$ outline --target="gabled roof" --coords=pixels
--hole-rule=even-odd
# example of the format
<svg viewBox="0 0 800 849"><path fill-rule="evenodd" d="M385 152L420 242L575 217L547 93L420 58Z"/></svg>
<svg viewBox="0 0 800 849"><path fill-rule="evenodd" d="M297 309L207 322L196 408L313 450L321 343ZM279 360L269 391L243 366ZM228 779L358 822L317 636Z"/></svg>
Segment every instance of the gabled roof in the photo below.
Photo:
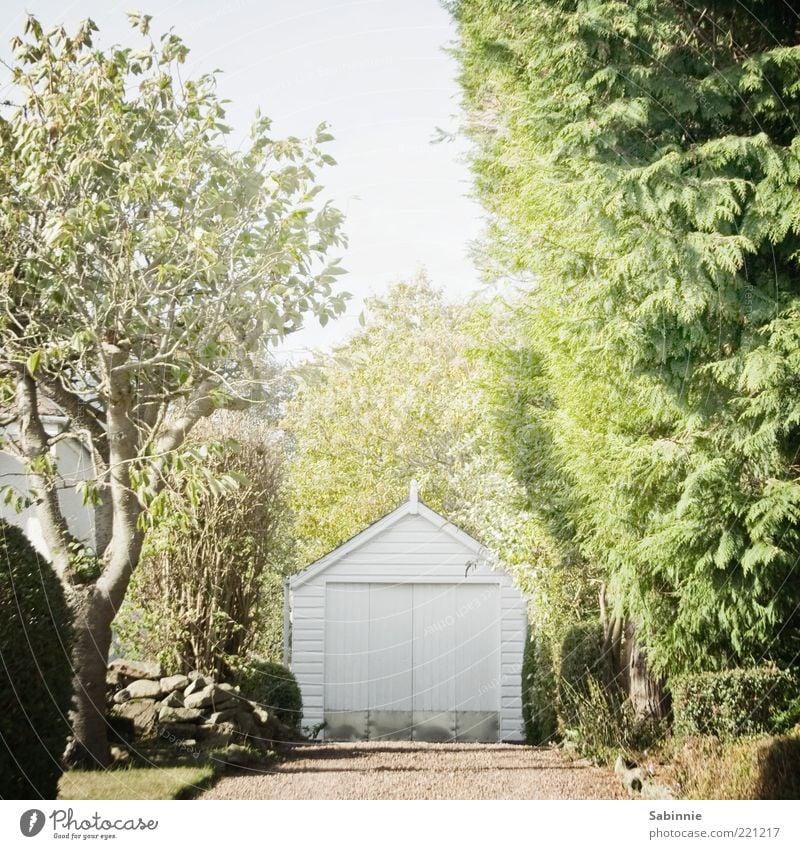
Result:
<svg viewBox="0 0 800 849"><path fill-rule="evenodd" d="M485 547L465 532L454 525L444 517L419 500L416 481L412 481L408 500L391 512L348 540L289 579L289 585L293 589L300 586L315 577L342 558L371 539L377 536L407 516L418 515L428 521L436 528L462 544L470 551L479 556Z"/></svg>

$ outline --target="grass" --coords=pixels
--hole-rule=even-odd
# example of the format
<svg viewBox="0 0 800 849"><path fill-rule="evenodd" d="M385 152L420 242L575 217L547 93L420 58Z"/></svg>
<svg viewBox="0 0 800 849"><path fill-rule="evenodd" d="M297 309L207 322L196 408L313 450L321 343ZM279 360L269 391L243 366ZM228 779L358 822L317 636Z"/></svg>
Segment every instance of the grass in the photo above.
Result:
<svg viewBox="0 0 800 849"><path fill-rule="evenodd" d="M64 774L60 780L58 799L63 800L128 800L132 799L165 800L192 798L210 785L216 776L214 768L209 763L189 766L146 767L140 766L125 767L104 771L98 770L94 771L72 770Z"/></svg>

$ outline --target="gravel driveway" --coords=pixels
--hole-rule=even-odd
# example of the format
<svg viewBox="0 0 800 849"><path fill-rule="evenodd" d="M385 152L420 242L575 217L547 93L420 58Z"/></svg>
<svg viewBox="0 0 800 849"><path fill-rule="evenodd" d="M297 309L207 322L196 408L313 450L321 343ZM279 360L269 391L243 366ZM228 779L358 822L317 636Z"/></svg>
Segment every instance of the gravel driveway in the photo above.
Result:
<svg viewBox="0 0 800 849"><path fill-rule="evenodd" d="M299 746L288 749L284 760L268 771L225 778L200 797L204 799L609 799L624 798L620 781L611 771L595 767L582 760L572 760L561 751L506 744L446 744L395 742L364 743L333 743Z"/></svg>

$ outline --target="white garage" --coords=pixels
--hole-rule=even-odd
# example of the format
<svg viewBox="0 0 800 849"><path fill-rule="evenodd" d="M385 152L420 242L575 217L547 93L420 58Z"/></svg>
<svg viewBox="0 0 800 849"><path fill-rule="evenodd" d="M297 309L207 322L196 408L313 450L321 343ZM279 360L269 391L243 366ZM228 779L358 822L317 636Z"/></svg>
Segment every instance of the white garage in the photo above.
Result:
<svg viewBox="0 0 800 849"><path fill-rule="evenodd" d="M406 503L288 581L286 654L302 690L305 726L323 725L322 737L327 740L361 740L490 741L522 739L521 668L527 622L525 601L506 573L489 567L479 543L418 500L414 483Z"/></svg>

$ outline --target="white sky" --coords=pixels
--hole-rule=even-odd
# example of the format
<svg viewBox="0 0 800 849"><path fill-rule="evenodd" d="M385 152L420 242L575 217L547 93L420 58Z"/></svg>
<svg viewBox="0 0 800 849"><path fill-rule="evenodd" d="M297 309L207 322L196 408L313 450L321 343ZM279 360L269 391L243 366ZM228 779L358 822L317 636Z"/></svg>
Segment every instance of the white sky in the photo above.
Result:
<svg viewBox="0 0 800 849"><path fill-rule="evenodd" d="M173 27L191 49L186 75L221 68L220 96L229 99L228 120L238 137L244 134L257 107L273 119L274 135L305 135L326 120L336 140L327 147L339 164L321 175L326 193L346 215L345 229L350 243L341 263L348 271L340 286L353 294L346 316L323 329L315 322L289 338L282 348L287 355L298 356L306 349L336 344L356 328L363 297L384 291L389 283L409 276L424 265L434 283L459 299L480 285L467 253L469 241L481 231L481 209L468 198L471 182L460 142L431 145L437 125L452 131L457 126L458 96L455 61L442 50L455 37L451 21L437 0L261 0L160 2L97 0L29 0L25 3L6 0L0 34L0 49L7 56L10 37L21 32L26 10L37 15L45 27L63 22L70 28L85 17L93 18L101 30L96 45L135 44L139 34L129 28L125 12L133 8L152 15L154 32Z"/></svg>

